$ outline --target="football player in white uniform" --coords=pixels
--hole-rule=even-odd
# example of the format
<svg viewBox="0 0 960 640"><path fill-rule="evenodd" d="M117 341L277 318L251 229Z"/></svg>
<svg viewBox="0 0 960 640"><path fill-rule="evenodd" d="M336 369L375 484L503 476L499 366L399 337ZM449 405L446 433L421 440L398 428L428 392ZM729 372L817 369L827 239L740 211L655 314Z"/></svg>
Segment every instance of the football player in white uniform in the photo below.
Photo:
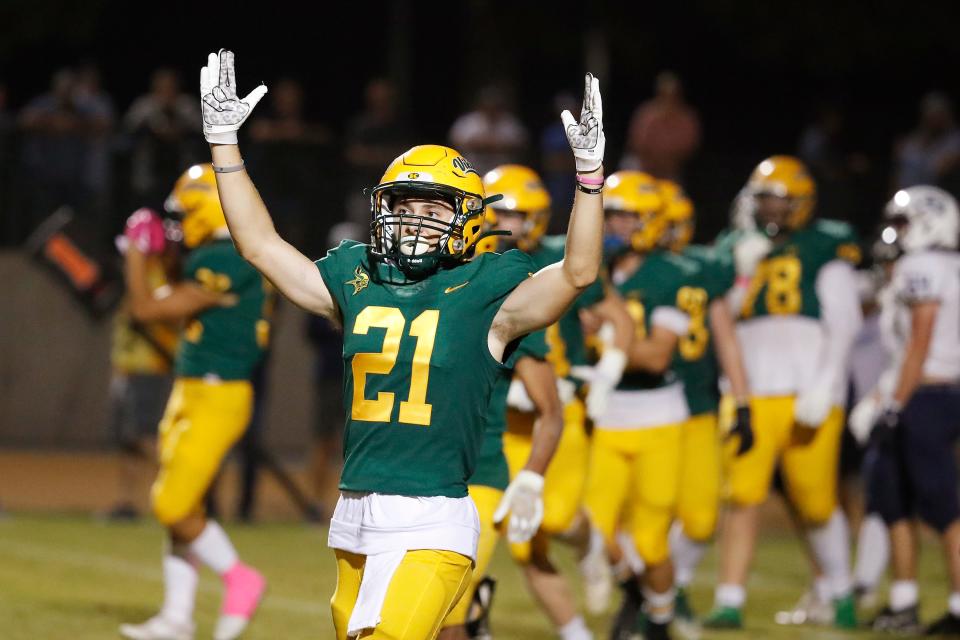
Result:
<svg viewBox="0 0 960 640"><path fill-rule="evenodd" d="M936 187L918 186L898 191L886 208L886 217L904 255L897 261L887 293L882 298L881 327L894 355L892 364L870 395L858 404L850 418L851 429L861 441L872 441L868 457L868 506L882 515L890 529L894 581L891 586L889 604L876 619L873 628L908 632L918 630L917 540L913 520L917 516L941 534L950 588L947 613L926 629L929 635L960 635L960 502L954 445L960 432L960 260L957 250L960 219L957 202L951 195Z"/></svg>

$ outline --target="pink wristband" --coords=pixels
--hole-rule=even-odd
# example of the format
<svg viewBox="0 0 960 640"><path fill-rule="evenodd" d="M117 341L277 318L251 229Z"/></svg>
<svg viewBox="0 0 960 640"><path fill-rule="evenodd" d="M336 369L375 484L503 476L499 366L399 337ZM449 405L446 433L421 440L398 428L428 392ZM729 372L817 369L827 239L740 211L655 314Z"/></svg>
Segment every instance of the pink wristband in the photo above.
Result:
<svg viewBox="0 0 960 640"><path fill-rule="evenodd" d="M584 176L578 174L576 178L577 181L583 184L590 185L604 185L604 177L602 176L595 178Z"/></svg>
<svg viewBox="0 0 960 640"><path fill-rule="evenodd" d="M750 276L740 275L736 277L735 282L736 286L746 288L750 286L752 279Z"/></svg>

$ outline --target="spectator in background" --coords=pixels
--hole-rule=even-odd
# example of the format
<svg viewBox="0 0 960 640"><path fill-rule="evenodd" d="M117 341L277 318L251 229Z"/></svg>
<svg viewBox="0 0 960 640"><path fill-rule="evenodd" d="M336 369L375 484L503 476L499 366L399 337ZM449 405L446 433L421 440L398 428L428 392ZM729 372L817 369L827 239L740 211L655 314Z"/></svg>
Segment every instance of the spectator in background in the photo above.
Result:
<svg viewBox="0 0 960 640"><path fill-rule="evenodd" d="M684 166L700 145L701 130L699 117L695 110L686 103L681 79L674 72L665 71L658 74L655 84L655 96L638 107L632 116L628 131L627 154L623 163L624 168L636 168L662 179L669 179L682 184Z"/></svg>
<svg viewBox="0 0 960 640"><path fill-rule="evenodd" d="M941 185L945 177L957 168L960 157L960 133L954 119L953 107L949 99L942 93L932 92L924 96L920 104L920 119L916 128L906 138L899 142L895 151L896 161L893 189L901 189L920 184Z"/></svg>
<svg viewBox="0 0 960 640"><path fill-rule="evenodd" d="M130 174L132 193L137 202L160 209L169 192L170 185L174 183L186 167L203 160L199 101L196 95L181 92L179 75L173 69L160 68L152 74L149 93L136 98L124 117L123 127L132 151Z"/></svg>
<svg viewBox="0 0 960 640"><path fill-rule="evenodd" d="M816 119L802 132L798 145L798 155L809 167L816 181L818 193L817 204L818 214L823 217L851 221L860 220L859 212L869 200L869 195L863 193L862 179L870 170L870 162L865 153L853 149L848 134L844 115L838 106L829 104L820 107ZM872 217L873 212L871 208L867 215Z"/></svg>
<svg viewBox="0 0 960 640"><path fill-rule="evenodd" d="M515 114L510 110L506 93L502 88L492 85L483 88L480 92L476 109L461 116L454 122L449 134L451 146L462 152L481 175L501 164L522 161L529 137L527 131Z"/></svg>
<svg viewBox="0 0 960 640"><path fill-rule="evenodd" d="M90 135L87 159L83 178L89 189L92 197L91 205L94 209L98 220L97 228L108 229L113 227L112 222L107 219L110 204L111 182L111 137L116 118L116 114L112 99L101 87L100 70L93 64L88 62L83 64L76 70L76 96L85 103L102 119L105 126Z"/></svg>
<svg viewBox="0 0 960 640"><path fill-rule="evenodd" d="M27 201L24 213L31 227L35 225L60 205L69 205L82 214L91 206L93 193L88 180L87 167L91 154L91 141L103 137L110 128L111 116L97 101L78 89L77 74L67 68L54 73L49 92L31 100L22 111L19 118L19 127L23 134L22 155L23 182Z"/></svg>
<svg viewBox="0 0 960 640"><path fill-rule="evenodd" d="M394 86L386 79L374 79L367 84L365 91L365 107L363 112L348 123L345 139L346 158L349 169L347 206L348 216L351 221L365 226L369 224L370 212L369 200L362 191L379 183L384 167L413 144L412 139L415 135L408 123L401 118L398 113Z"/></svg>
<svg viewBox="0 0 960 640"><path fill-rule="evenodd" d="M248 129L250 140L250 163L256 170L260 192L270 206L274 221L280 233L296 246L306 249L308 206L316 201L317 176L322 173L318 158L323 154L317 153L320 146L330 143L331 134L324 126L308 120L303 111L304 97L301 82L286 77L273 84L264 112L254 117Z"/></svg>
<svg viewBox="0 0 960 640"><path fill-rule="evenodd" d="M575 164L569 153L569 145L561 119L552 117L549 124L541 134L540 145L543 181L550 195L552 204L552 213L548 230L550 234L565 233L572 207L574 194ZM553 114L560 113L566 110L578 115L580 107L575 97L570 92L560 92L553 98Z"/></svg>

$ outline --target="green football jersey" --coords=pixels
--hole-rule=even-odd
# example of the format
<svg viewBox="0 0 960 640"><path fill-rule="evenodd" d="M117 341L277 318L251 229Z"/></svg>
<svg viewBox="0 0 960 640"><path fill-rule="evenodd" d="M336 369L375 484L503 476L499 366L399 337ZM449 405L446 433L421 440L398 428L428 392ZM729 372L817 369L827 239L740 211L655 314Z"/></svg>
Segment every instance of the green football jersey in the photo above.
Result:
<svg viewBox="0 0 960 640"><path fill-rule="evenodd" d="M717 411L720 397L718 386L719 369L709 324L709 306L712 301L724 295L733 284L733 276L729 269L723 264L713 248L702 246L689 246L683 252L684 256L698 263L699 267L698 274L677 292L676 307L690 315L690 327L688 333L680 339L672 364L672 368L684 385L684 391L691 416Z"/></svg>
<svg viewBox="0 0 960 640"><path fill-rule="evenodd" d="M184 278L208 290L238 296L235 306L208 308L190 320L184 329L175 369L178 377L201 377L213 375L223 380L240 380L249 379L255 366L259 363L268 344L270 324L275 297L271 286L260 273L239 255L230 238L215 240L194 249L187 258L184 269Z"/></svg>
<svg viewBox="0 0 960 640"><path fill-rule="evenodd" d="M821 268L829 262L839 258L855 265L859 263L861 255L857 236L851 226L843 222L819 218L803 228L791 233L783 241L777 241L773 250L759 265L739 313L741 320L772 315L799 315L815 318L820 317L820 308L815 288L817 277ZM731 231L718 239L718 248L730 253L741 232Z"/></svg>
<svg viewBox="0 0 960 640"><path fill-rule="evenodd" d="M646 256L637 270L617 286L636 325L636 336L641 339L646 337L651 330L653 315L659 307L678 309L677 300L682 288L700 273L698 263L687 257L659 250ZM672 368L660 375L642 371L626 371L617 390L635 391L659 388L676 382L677 377Z"/></svg>
<svg viewBox="0 0 960 640"><path fill-rule="evenodd" d="M315 263L339 308L344 334L344 397L346 418L341 489L403 495L466 497L468 480L476 466L491 392L504 367L489 353L487 338L494 317L508 294L536 269L527 255L519 251L483 254L468 263L439 271L424 280L408 281L395 266L369 258L367 245L346 240Z"/></svg>
<svg viewBox="0 0 960 640"><path fill-rule="evenodd" d="M602 278L598 279L580 294L557 323L547 328L546 339L551 351L547 357L558 377L570 377L570 367L589 364L585 338L579 318L579 311L590 307L600 302L605 296ZM561 235L544 237L538 248L530 254L538 269L563 260L566 237Z"/></svg>
<svg viewBox="0 0 960 640"><path fill-rule="evenodd" d="M545 335L545 330L541 330L526 336L519 344L506 363L507 369L502 370L494 386L487 412L483 439L476 469L467 484L487 486L504 491L509 483L509 469L503 450L503 435L506 428L507 395L513 376L513 368L522 357L531 357L541 360L545 360L549 351Z"/></svg>

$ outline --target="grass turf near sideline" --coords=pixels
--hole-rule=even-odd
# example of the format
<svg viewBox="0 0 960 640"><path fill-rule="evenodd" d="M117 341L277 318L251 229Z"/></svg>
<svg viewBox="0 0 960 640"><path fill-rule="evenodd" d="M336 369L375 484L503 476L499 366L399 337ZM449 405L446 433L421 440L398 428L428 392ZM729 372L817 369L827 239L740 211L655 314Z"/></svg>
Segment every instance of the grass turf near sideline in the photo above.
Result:
<svg viewBox="0 0 960 640"><path fill-rule="evenodd" d="M115 638L120 622L139 622L156 613L163 595L160 563L161 531L156 524L106 524L83 516L40 516L15 513L0 520L0 637L10 640L63 639L79 640ZM242 557L265 573L271 585L266 599L245 639L298 639L333 638L328 602L335 585L335 563L326 543L326 530L297 523L227 527ZM873 634L806 627L785 628L773 624L775 611L792 606L810 580L805 558L795 539L785 536L762 538L750 587L745 631L703 633L703 639L718 638L870 638ZM556 637L524 589L522 577L501 544L490 571L498 580L493 620L494 634L499 639L545 640ZM945 576L940 548L928 543L921 554L921 592L924 621L942 614L946 603ZM215 575L203 570L197 602L197 638L210 637L219 606L220 588ZM701 569L692 593L697 612L704 613L711 603L716 557L711 551ZM556 554L561 569L574 577L572 554L557 543ZM606 637L610 614L588 620L599 638Z"/></svg>

